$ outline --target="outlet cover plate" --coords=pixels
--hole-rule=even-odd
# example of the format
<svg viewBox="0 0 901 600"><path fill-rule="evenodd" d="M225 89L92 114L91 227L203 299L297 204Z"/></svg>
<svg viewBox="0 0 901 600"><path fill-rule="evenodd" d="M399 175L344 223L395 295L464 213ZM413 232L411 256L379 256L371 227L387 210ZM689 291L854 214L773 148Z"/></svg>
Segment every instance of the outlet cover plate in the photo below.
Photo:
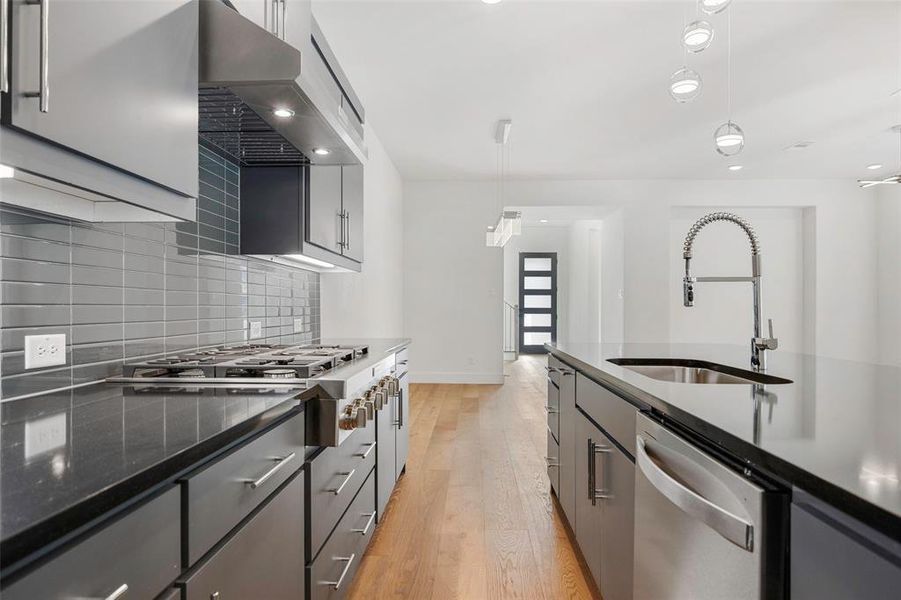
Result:
<svg viewBox="0 0 901 600"><path fill-rule="evenodd" d="M297 318L293 320L293 329L294 333L302 333L304 329L304 318Z"/></svg>
<svg viewBox="0 0 901 600"><path fill-rule="evenodd" d="M24 336L25 354L25 369L33 369L66 364L66 334L53 334L47 335Z"/></svg>
<svg viewBox="0 0 901 600"><path fill-rule="evenodd" d="M249 338L253 339L262 337L262 321L250 321L250 331Z"/></svg>

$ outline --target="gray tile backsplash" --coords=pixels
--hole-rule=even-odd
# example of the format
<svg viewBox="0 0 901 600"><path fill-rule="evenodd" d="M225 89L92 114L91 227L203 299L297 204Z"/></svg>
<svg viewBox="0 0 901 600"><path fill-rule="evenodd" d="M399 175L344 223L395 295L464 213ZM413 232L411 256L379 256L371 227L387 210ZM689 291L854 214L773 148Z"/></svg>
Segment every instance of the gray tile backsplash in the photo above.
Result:
<svg viewBox="0 0 901 600"><path fill-rule="evenodd" d="M20 396L90 382L121 373L123 361L248 339L250 321L262 321L264 341L278 343L307 343L320 338L319 274L239 255L239 168L201 147L200 152L200 192L197 223L119 223L89 224L60 219L0 204L0 399L9 400ZM66 366L24 371L24 336L64 332L67 337ZM294 319L303 319L303 333L294 333Z"/></svg>

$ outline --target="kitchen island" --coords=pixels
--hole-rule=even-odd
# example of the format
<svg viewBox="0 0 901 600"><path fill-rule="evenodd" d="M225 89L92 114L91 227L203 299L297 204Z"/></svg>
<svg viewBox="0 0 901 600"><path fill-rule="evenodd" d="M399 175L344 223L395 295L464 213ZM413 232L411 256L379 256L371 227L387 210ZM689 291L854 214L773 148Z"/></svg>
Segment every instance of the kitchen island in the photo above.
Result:
<svg viewBox="0 0 901 600"><path fill-rule="evenodd" d="M649 428L640 426L645 416L693 444L764 490L783 494L786 503L782 538L770 542L791 548L791 578L771 569L769 585L781 578L793 597L809 598L840 581L849 588L834 587L832 594L891 589L901 581L901 377L899 368L777 351L769 353L767 375L788 379L791 383L757 384L702 384L660 380L610 361L625 359L691 359L749 371L749 348L724 345L657 344L556 344L549 344L551 407L559 407L554 447L559 454L558 495L565 510L569 491L565 478L567 450L579 461L583 441L579 437L574 451L567 449L564 420L568 385L574 398L574 413L594 425L623 455L640 467ZM855 575L842 569L857 569L857 576L869 569L864 588L855 588ZM634 517L637 541L644 513L639 508ZM828 523L828 535L809 529ZM628 405L628 426L623 425L622 410ZM642 468L634 468L637 492ZM643 589L636 569L636 596ZM812 524L805 521L811 513L819 519ZM837 574L810 578L813 572ZM607 477L604 467L596 477Z"/></svg>

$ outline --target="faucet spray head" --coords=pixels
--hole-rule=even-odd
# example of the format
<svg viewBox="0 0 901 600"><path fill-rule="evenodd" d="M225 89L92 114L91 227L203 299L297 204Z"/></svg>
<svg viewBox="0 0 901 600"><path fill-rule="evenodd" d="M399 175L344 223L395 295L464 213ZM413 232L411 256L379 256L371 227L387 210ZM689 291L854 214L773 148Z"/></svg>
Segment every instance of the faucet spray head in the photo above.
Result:
<svg viewBox="0 0 901 600"><path fill-rule="evenodd" d="M693 283L690 279L686 277L683 281L683 303L685 307L692 307L694 303Z"/></svg>

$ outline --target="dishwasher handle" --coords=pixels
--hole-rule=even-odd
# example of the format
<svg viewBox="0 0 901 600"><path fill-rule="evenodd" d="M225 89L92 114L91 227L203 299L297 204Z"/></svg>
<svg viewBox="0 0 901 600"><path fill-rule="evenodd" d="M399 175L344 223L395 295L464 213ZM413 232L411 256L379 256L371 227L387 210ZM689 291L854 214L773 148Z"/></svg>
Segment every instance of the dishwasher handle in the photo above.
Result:
<svg viewBox="0 0 901 600"><path fill-rule="evenodd" d="M636 438L637 446L636 461L640 469L651 485L673 504L687 514L697 519L737 546L749 552L753 552L754 527L751 523L715 504L690 489L668 474L649 457L648 446L652 446L654 442L639 435Z"/></svg>

